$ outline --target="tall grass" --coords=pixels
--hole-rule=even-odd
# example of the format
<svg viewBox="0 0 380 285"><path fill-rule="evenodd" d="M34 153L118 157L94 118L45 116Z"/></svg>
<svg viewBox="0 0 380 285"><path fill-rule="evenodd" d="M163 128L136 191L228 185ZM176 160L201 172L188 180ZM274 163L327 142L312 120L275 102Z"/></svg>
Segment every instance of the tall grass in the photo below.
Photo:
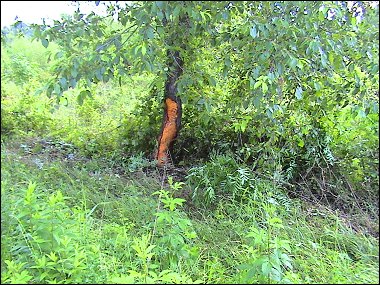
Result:
<svg viewBox="0 0 380 285"><path fill-rule="evenodd" d="M117 282L191 282L197 280L209 283L361 283L376 283L378 276L378 240L352 231L337 216L326 209L309 207L306 211L301 201L281 200L278 195L282 191L270 181L258 181L260 189L273 193L247 202L239 202L229 199L218 201L214 209L188 208L182 198L174 198L175 193L189 186L185 184L149 178L139 171L139 175L114 173L110 163L95 160L67 162L48 159L39 153L29 154L17 142L2 144L2 282L34 282L92 283Z"/></svg>

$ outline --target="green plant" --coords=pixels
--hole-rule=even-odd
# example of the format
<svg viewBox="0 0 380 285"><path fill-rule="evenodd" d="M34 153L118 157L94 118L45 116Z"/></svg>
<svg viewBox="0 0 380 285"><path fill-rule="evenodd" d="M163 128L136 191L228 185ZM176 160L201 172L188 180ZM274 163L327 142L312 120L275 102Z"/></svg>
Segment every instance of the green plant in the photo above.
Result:
<svg viewBox="0 0 380 285"><path fill-rule="evenodd" d="M158 203L155 222L154 221L153 233L152 237L156 245L156 254L161 268L178 270L181 266L182 263L190 268L197 258L198 254L198 249L194 243L197 235L192 226L191 221L180 212L176 208L184 203L185 199L179 198L175 198L171 192L162 188L161 190L155 192L151 195L158 195ZM176 191L182 188L183 182L174 182L171 176L168 179L170 189Z"/></svg>
<svg viewBox="0 0 380 285"><path fill-rule="evenodd" d="M132 247L135 251L138 262L138 268L135 270L128 270L128 275L117 275L110 278L111 283L124 283L133 284L137 283L152 284L161 284L159 283L169 284L173 283L178 284L196 284L202 282L198 280L194 281L186 275L177 273L167 269L165 270L160 270L156 264L151 262L155 254L152 250L156 247L154 244L150 244L151 239L151 235L144 235L141 237L135 238L133 242Z"/></svg>
<svg viewBox="0 0 380 285"><path fill-rule="evenodd" d="M141 152L137 155L135 155L128 158L127 167L129 172L143 171L142 170L144 169L142 168L154 166L154 162L150 161L144 157L143 153Z"/></svg>
<svg viewBox="0 0 380 285"><path fill-rule="evenodd" d="M281 187L277 186L273 189L267 185L272 185L272 181L268 179L272 177L253 172L246 164L237 163L237 158L230 154L219 155L213 154L210 160L201 166L191 167L186 178L189 185L193 190L192 198L197 205L205 207L210 206L215 206L226 201L234 201L240 203L243 207L248 204L253 203L260 207L263 202L265 202L268 196L276 203L282 206L288 211L291 206L291 202L285 191ZM281 184L282 178L280 171L275 171L272 178L276 183Z"/></svg>
<svg viewBox="0 0 380 285"><path fill-rule="evenodd" d="M282 220L278 217L274 216L276 207L272 203L263 204L267 216L265 228L261 228L256 225L251 227L246 236L250 241L249 245L243 245L248 254L248 260L243 264L238 267L243 270L242 277L242 281L249 284L258 282L261 283L284 282L289 283L292 281L286 278L287 272L293 270L292 260L290 256L291 252L291 242L288 240L277 236L277 231L284 228Z"/></svg>
<svg viewBox="0 0 380 285"><path fill-rule="evenodd" d="M6 80L11 80L17 84L22 86L30 80L33 76L32 76L35 71L30 63L26 57L22 55L16 54L15 54L11 56L9 66L5 66L5 72L4 76Z"/></svg>
<svg viewBox="0 0 380 285"><path fill-rule="evenodd" d="M195 284L202 283L201 279L194 281L183 272L182 265L191 267L197 257L197 248L191 245L191 240L197 237L192 227L190 220L181 217L180 213L176 211L177 206L181 206L185 200L180 198L174 198L168 190L162 189L153 193L152 195L158 195L158 203L156 216L151 233L135 238L131 246L134 250L137 258L137 269L128 270L128 274L114 275L109 279L113 283L138 283L142 282L147 284L164 283L180 283ZM184 183L178 182L173 182L173 178L169 176L168 181L171 190L178 191ZM160 208L162 203L163 209Z"/></svg>
<svg viewBox="0 0 380 285"><path fill-rule="evenodd" d="M378 240L360 228L353 227L353 219L323 205L287 198L274 176L267 179L255 176L251 195L242 200L220 199L213 208L196 206L190 202L181 201L190 185L168 179L168 184L144 173L136 175L120 174L117 159L85 158L78 155L73 161L65 161L59 154L65 144L53 141L41 150L33 151L41 140L13 138L2 140L1 155L1 255L2 283L129 283L233 283L355 283L376 284L378 280ZM43 168L39 169L35 162L37 158L43 161ZM30 186L24 181L38 181L38 187ZM75 261L76 255L80 270L70 267ZM197 234L195 238L188 237L193 231ZM175 244L167 238L167 232ZM21 215L20 222L14 217ZM242 174L235 172L237 179ZM60 235L58 240L51 235ZM238 163L239 168L247 167ZM163 216L163 221L156 221Z"/></svg>
<svg viewBox="0 0 380 285"><path fill-rule="evenodd" d="M239 190L243 190L244 184L250 183L247 179L245 170L238 172L239 166L235 159L231 155L225 154L223 155L213 154L209 162L207 162L202 166L193 167L190 169L186 179L190 186L194 189L193 196L193 200L200 204L208 205L213 204L224 196L234 196L243 195L243 193L239 193ZM234 183L236 175L240 177L239 174L243 175L241 183Z"/></svg>
<svg viewBox="0 0 380 285"><path fill-rule="evenodd" d="M85 242L86 236L83 236L82 227L86 227L88 221L85 217L83 212L71 212L64 202L67 198L59 191L53 194L46 196L36 191L36 183L29 183L27 190L12 194L17 197L15 201L15 208L1 215L7 215L10 220L7 228L3 230L2 235L12 235L6 239L7 244L12 243L13 247L5 247L7 260L3 261L8 265L2 281L8 283L23 277L33 281L45 283L56 282L82 282L90 277L88 262L95 262L97 252ZM12 197L10 193L8 197Z"/></svg>
<svg viewBox="0 0 380 285"><path fill-rule="evenodd" d="M4 273L2 272L1 282L13 284L27 284L33 277L34 276L30 275L28 271L24 269L26 264L28 264L26 262L22 263L18 263L13 261L8 260L4 260L5 265L6 263L7 269Z"/></svg>
<svg viewBox="0 0 380 285"><path fill-rule="evenodd" d="M26 90L21 90L17 87L14 89L8 89L8 96L2 98L2 106L3 110L2 117L2 132L9 134L23 134L32 133L38 134L45 133L51 124L52 119L51 114L48 109L48 100L39 99L32 94L31 94ZM11 87L9 83L7 87ZM15 94L19 92L22 94Z"/></svg>

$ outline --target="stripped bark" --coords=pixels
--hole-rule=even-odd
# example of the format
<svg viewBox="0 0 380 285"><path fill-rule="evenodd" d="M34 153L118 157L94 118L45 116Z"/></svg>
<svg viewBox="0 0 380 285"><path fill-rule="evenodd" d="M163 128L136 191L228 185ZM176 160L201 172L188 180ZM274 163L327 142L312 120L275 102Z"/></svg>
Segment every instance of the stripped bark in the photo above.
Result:
<svg viewBox="0 0 380 285"><path fill-rule="evenodd" d="M158 139L158 144L155 156L158 166L164 166L171 162L172 164L171 154L174 142L177 137L181 127L182 105L180 98L176 95L178 91L177 86L177 82L183 71L183 60L181 59L179 51L172 52L168 50L167 54L169 73L168 73L165 85L165 91L164 93L165 97L164 102L165 104L163 120L161 130Z"/></svg>
<svg viewBox="0 0 380 285"><path fill-rule="evenodd" d="M173 163L171 155L175 139L177 138L181 127L182 107L181 99L177 95L178 91L177 86L177 82L182 74L183 72L184 62L178 49L174 50L170 48L170 47L180 47L185 50L186 46L183 38L179 37L174 31L177 29L171 29L169 21L164 15L162 22L163 26L167 29L169 35L166 40L169 47L166 55L167 55L167 65L168 71L165 84L164 97L164 114L160 134L158 137L158 142L157 149L155 153L155 157L158 166L164 166L169 163ZM182 17L181 16L179 22L175 25L179 25L185 32L189 27L189 20L187 15L186 15Z"/></svg>

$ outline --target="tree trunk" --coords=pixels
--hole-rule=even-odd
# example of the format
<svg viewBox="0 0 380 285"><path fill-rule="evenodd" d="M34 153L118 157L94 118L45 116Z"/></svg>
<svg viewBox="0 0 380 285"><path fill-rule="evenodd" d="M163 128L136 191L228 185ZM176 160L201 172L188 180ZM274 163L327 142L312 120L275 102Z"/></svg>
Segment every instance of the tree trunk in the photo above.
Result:
<svg viewBox="0 0 380 285"><path fill-rule="evenodd" d="M158 144L155 156L158 166L164 166L172 162L171 154L173 147L174 141L177 137L181 126L182 106L180 98L177 95L177 81L182 74L183 70L183 61L178 51L172 52L168 49L167 54L167 60L168 73L165 85L164 97L164 113L162 125L159 137L158 138Z"/></svg>

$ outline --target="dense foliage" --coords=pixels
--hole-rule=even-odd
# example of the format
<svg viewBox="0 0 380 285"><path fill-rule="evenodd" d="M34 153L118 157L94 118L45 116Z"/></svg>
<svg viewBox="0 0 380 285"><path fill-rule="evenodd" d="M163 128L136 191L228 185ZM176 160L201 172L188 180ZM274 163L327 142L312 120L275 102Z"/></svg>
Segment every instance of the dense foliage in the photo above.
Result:
<svg viewBox="0 0 380 285"><path fill-rule="evenodd" d="M151 96L138 114L138 125L127 133L132 134L144 125L139 150L152 153L151 145L146 145L144 136L157 136L161 110L156 110L163 97L163 84L170 67L166 65L166 54L179 50L184 62L184 73L178 84L180 96L185 105L184 116L184 132L174 155L180 161L184 156L205 157L216 144L223 143L241 152L246 160L261 161L252 148L262 142L277 153L282 151L283 167L291 172L292 168L304 168L305 161L310 151L319 152L323 148L328 154L332 140L331 125L337 125L336 119L343 108L362 117L378 113L378 9L365 4L356 3L350 8L346 2L327 2L298 3L290 2L209 2L157 2L135 2L122 7L117 2L108 5L109 17L103 18L92 13L86 16L79 11L73 16L55 22L53 26L43 27L36 26L36 35L45 47L51 42L57 42L61 47L54 57L59 59L54 70L56 76L47 86L48 95L62 96L64 91L79 84L83 89L77 98L80 102L91 93L88 88L94 82L106 82L115 76L120 81L123 75L148 71L155 75L151 88ZM149 124L144 124L144 115L150 118ZM185 144L188 153L180 153ZM205 129L211 129L212 134L206 133ZM201 143L193 142L193 136Z"/></svg>
<svg viewBox="0 0 380 285"><path fill-rule="evenodd" d="M108 283L220 283L287 283L376 283L378 278L379 156L378 106L379 24L378 7L369 2L277 2L137 1L127 4L120 2L98 3L107 6L108 16L83 15L80 10L48 26L18 24L2 31L1 54L2 210L2 283ZM177 51L184 61L183 72L177 83L178 93L183 103L182 126L172 154L175 162L174 178L167 179L169 169L157 171L151 158L161 123L165 81L171 70L167 57Z"/></svg>

